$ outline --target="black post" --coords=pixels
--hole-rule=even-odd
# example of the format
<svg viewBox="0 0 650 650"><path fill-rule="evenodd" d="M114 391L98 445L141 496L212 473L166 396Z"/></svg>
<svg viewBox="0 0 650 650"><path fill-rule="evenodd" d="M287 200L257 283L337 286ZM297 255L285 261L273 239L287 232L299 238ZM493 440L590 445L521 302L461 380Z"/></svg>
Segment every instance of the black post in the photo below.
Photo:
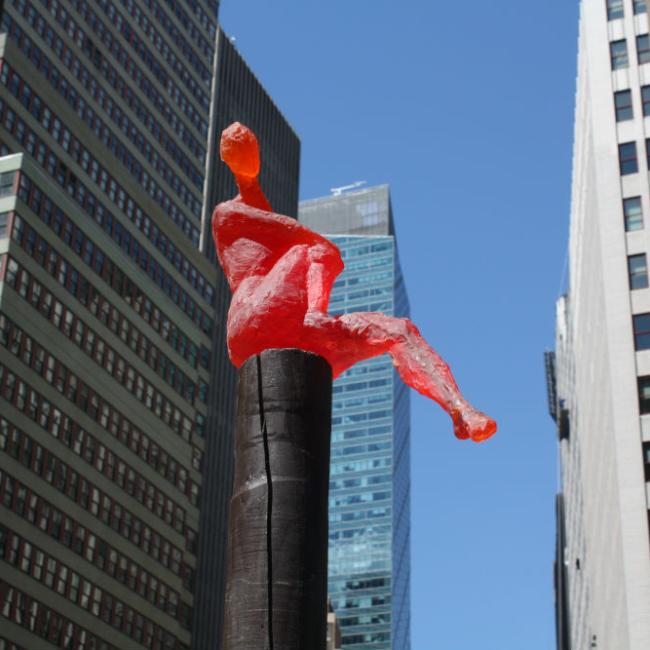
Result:
<svg viewBox="0 0 650 650"><path fill-rule="evenodd" d="M223 650L324 650L326 637L328 506L332 379L330 366L322 357L295 349L269 350L247 360L240 370L235 435L235 474L229 526L228 573L225 605Z"/></svg>

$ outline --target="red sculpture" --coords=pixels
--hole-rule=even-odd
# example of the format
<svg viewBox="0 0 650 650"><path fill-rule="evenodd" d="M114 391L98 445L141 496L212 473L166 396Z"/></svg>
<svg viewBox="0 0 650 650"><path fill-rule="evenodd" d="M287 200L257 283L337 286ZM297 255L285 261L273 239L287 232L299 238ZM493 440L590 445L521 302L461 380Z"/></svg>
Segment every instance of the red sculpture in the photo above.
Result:
<svg viewBox="0 0 650 650"><path fill-rule="evenodd" d="M462 396L448 366L426 342L411 321L378 313L364 312L332 316L327 311L332 285L344 266L339 250L333 243L290 218L273 212L258 182L260 164L258 143L252 131L236 122L222 132L221 157L234 174L240 193L236 198L218 205L212 216L212 229L219 260L226 274L233 296L228 315L228 350L233 364L238 368L251 356L271 348L298 348L318 354L330 362L334 378L359 361L389 352L403 382L439 403L452 416L455 435L461 439L484 440L496 432L496 422L471 406Z"/></svg>

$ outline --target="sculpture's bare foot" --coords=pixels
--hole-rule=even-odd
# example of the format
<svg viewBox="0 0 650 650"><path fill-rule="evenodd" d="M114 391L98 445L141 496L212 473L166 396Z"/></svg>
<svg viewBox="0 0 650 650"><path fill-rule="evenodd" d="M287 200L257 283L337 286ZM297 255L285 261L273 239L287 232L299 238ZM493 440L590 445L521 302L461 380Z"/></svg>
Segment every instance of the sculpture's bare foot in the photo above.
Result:
<svg viewBox="0 0 650 650"><path fill-rule="evenodd" d="M451 414L454 426L454 432L457 438L462 439L471 439L476 442L483 441L490 437L496 432L497 428L496 422L483 413L466 404L458 408L451 409Z"/></svg>

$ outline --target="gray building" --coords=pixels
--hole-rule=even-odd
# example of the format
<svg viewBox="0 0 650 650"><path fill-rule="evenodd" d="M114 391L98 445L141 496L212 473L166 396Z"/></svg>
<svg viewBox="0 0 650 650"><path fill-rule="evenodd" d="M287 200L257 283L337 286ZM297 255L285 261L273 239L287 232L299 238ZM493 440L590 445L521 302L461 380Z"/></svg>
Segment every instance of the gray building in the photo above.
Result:
<svg viewBox="0 0 650 650"><path fill-rule="evenodd" d="M188 649L195 646L191 637L199 526L215 311L214 266L201 252L200 244L218 2L205 0L5 0L1 18L0 59L0 339L0 643L5 648Z"/></svg>
<svg viewBox="0 0 650 650"><path fill-rule="evenodd" d="M580 16L569 256L569 287L556 304L556 354L547 356L551 412L557 423L562 497L558 501L558 549L556 576L559 649L591 649L644 650L650 647L650 355L650 293L647 264L650 247L650 192L647 155L650 151L650 27L646 0L582 0Z"/></svg>
<svg viewBox="0 0 650 650"><path fill-rule="evenodd" d="M343 648L352 647L364 650L410 649L410 393L399 377L387 354L356 364L334 382L333 399L329 519L329 595L341 629ZM400 266L388 185L300 202L298 219L309 227L328 236L340 248L346 268L334 285L330 302L330 313L337 314L359 311L377 311L396 316L409 316L409 306Z"/></svg>
<svg viewBox="0 0 650 650"><path fill-rule="evenodd" d="M235 120L245 124L255 132L259 140L262 160L260 182L275 211L295 217L297 213L300 151L300 140L228 37L218 28L216 44L215 74L208 154L208 170L203 220L203 251L213 265L212 280L216 289L216 312L210 373L211 381L208 394L208 413L205 455L203 459L204 480L202 490L201 521L198 545L198 565L193 627L194 648L220 648L222 625L228 514L233 478L233 433L236 371L227 357L225 326L230 293L225 277L217 263L211 232L211 215L216 203L234 198L237 191L232 175L219 156L220 133Z"/></svg>

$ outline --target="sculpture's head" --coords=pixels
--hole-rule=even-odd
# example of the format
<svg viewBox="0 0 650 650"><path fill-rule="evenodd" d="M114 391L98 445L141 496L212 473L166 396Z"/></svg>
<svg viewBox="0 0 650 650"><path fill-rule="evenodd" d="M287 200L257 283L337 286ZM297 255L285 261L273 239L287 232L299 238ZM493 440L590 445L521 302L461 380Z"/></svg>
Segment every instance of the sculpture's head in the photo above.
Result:
<svg viewBox="0 0 650 650"><path fill-rule="evenodd" d="M223 131L220 144L220 152L221 158L229 167L236 177L254 178L258 176L260 168L259 146L255 135L250 129L236 121Z"/></svg>

